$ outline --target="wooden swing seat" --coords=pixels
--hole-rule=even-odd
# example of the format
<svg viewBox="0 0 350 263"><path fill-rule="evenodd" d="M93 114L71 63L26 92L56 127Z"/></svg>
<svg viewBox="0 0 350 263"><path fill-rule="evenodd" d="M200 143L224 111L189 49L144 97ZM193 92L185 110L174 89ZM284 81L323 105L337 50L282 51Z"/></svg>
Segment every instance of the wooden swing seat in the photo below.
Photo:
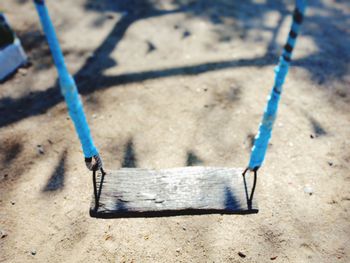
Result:
<svg viewBox="0 0 350 263"><path fill-rule="evenodd" d="M194 166L159 170L135 168L123 168L115 171L99 172L94 173L94 191L93 200L91 204L90 215L97 218L140 217L151 217L179 215L210 214L243 214L258 213L256 198L250 198L251 185L249 175L242 176L242 169L236 168L206 167Z"/></svg>

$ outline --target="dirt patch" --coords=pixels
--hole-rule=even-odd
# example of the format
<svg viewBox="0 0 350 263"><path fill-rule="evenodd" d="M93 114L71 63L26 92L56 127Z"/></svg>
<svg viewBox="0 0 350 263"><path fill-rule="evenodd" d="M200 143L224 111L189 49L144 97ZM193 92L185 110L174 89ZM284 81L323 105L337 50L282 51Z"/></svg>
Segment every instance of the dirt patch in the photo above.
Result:
<svg viewBox="0 0 350 263"><path fill-rule="evenodd" d="M266 161L259 175L257 191L260 214L245 216L214 215L100 220L90 218L88 211L92 194L91 175L86 170L81 149L57 85L57 77L31 1L5 1L0 4L21 39L33 65L17 74L0 86L0 164L0 231L7 234L0 238L0 262L318 262L350 262L350 208L350 147L349 82L350 38L349 25L350 7L346 1L310 1L306 20L295 50L294 60L285 84L278 117ZM247 164L250 150L274 77L273 70L289 30L292 5L289 1L110 1L47 1L70 71L75 75L95 142L101 151L107 170L123 167L164 168L193 165L243 167Z"/></svg>

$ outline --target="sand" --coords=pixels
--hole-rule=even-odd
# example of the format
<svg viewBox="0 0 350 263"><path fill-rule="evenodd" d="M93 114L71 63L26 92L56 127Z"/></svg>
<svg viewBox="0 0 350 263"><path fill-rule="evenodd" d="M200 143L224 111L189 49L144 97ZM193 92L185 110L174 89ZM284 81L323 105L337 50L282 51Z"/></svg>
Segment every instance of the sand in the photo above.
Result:
<svg viewBox="0 0 350 263"><path fill-rule="evenodd" d="M278 117L264 166L260 169L256 194L260 211L253 215L211 215L103 220L88 217L92 193L91 174L85 168L81 148L57 85L57 75L31 1L3 0L0 5L20 38L33 65L19 71L0 86L0 161L2 165L0 178L0 262L299 262L350 262L350 43L350 6L347 1L311 0L304 26L295 50L293 63L285 84ZM273 70L289 30L293 1L106 1L60 1L47 1L69 68L77 81L93 136L104 160L106 169L117 169L123 166L134 166L144 168L166 168L190 165L245 167L248 161L252 140L257 130L274 77Z"/></svg>

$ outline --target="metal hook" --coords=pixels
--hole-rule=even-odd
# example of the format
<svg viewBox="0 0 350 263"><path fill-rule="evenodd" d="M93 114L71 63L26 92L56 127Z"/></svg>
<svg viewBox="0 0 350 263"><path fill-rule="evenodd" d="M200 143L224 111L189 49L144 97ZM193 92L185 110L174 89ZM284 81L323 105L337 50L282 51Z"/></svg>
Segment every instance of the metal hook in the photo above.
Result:
<svg viewBox="0 0 350 263"><path fill-rule="evenodd" d="M97 189L96 174L97 171L95 170L93 170L93 178L92 176L93 182L94 194L95 202L95 206L94 210L96 210L98 209L99 199L101 194L104 177L106 173L103 168L100 168L101 176L100 185L99 189Z"/></svg>
<svg viewBox="0 0 350 263"><path fill-rule="evenodd" d="M92 157L85 158L85 163L87 168L91 171L95 171L103 168L103 163L101 158L99 154L98 154L94 156L93 157L95 161L95 162L92 161Z"/></svg>
<svg viewBox="0 0 350 263"><path fill-rule="evenodd" d="M248 170L255 172L254 173L254 179L252 188L251 193L249 199L247 195L248 203L248 209L251 209L252 207L252 201L254 196L257 180L257 172L259 168L260 167L255 167L254 169L250 169L249 167L247 168L246 168L242 174L245 180L245 176Z"/></svg>

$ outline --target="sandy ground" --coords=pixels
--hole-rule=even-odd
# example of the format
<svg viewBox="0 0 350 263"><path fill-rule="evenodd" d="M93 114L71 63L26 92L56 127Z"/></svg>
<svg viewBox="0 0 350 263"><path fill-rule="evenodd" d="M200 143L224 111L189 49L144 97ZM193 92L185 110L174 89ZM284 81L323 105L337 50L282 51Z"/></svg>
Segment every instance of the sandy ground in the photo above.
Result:
<svg viewBox="0 0 350 263"><path fill-rule="evenodd" d="M272 140L264 167L260 171L257 191L260 213L253 215L213 215L101 220L90 218L88 213L92 192L91 176L84 166L82 152L56 83L56 74L31 1L19 0L3 0L0 4L23 43L32 63L29 68L21 70L0 86L0 160L2 167L0 173L0 262L307 262L350 262L350 47L350 6L347 0L311 0L305 25L295 51L293 65L288 76ZM95 141L101 152L107 169L116 169L122 166L163 168L192 165L243 167L247 164L252 140L257 128L274 76L273 69L289 30L293 1L186 1L112 1L66 0L62 1L47 1L71 72L75 74Z"/></svg>

